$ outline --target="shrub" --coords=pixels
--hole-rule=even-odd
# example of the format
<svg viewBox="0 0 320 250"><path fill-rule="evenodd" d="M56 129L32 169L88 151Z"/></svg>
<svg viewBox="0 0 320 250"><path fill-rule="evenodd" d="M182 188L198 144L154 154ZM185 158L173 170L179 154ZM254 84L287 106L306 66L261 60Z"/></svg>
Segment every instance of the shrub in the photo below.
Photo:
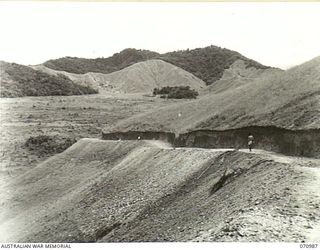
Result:
<svg viewBox="0 0 320 250"><path fill-rule="evenodd" d="M156 88L153 90L153 94L156 95L162 95L159 97L163 98L178 99L194 99L198 96L198 92L192 89L191 90L189 86L185 86L171 87L167 86L160 89Z"/></svg>

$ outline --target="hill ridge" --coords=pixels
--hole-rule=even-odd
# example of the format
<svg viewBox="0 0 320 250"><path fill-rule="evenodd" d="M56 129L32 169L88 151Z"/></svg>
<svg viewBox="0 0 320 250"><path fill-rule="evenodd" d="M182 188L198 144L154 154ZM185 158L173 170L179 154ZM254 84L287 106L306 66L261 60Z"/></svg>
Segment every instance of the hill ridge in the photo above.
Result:
<svg viewBox="0 0 320 250"><path fill-rule="evenodd" d="M241 59L245 62L247 67L254 67L260 69L264 69L269 68L269 66L265 66L251 59L245 57L239 53L234 51L212 45L207 47L201 48L182 50L160 54L156 52L146 50L126 49L107 58L85 59L86 58L66 57L47 61L42 64L56 70L62 70L71 73L80 73L82 74L90 72L111 73L122 69L138 62L153 59L160 59L177 66L193 74L202 80L208 85L221 78L224 69L229 68L236 60Z"/></svg>

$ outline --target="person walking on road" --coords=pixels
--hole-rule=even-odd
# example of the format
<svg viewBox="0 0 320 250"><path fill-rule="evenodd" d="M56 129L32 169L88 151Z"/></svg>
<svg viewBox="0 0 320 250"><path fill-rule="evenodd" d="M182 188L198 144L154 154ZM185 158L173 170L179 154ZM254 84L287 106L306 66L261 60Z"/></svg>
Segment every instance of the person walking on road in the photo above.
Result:
<svg viewBox="0 0 320 250"><path fill-rule="evenodd" d="M250 133L249 132L248 139L248 147L250 152L251 152L253 147L254 139L253 135Z"/></svg>

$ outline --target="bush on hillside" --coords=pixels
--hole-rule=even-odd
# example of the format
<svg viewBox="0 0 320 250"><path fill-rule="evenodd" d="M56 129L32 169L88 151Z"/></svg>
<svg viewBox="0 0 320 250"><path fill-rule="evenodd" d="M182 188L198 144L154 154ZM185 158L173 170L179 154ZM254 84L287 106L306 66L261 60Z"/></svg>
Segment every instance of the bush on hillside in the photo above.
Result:
<svg viewBox="0 0 320 250"><path fill-rule="evenodd" d="M194 99L198 96L198 92L192 89L190 89L190 86L185 86L171 87L167 86L160 89L156 88L153 91L153 95L161 95L161 98L178 99Z"/></svg>

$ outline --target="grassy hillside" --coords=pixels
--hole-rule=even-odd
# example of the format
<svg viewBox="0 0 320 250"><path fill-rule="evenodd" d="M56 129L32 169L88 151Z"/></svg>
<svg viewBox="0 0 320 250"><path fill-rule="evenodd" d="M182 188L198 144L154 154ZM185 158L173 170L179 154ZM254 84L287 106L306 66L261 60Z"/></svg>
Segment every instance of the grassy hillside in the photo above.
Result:
<svg viewBox="0 0 320 250"><path fill-rule="evenodd" d="M160 54L146 50L126 49L118 53L114 54L114 55L108 58L102 58L90 59L71 57L66 57L54 60L45 61L44 65L47 67L55 70L64 71L71 73L84 74L90 72L106 73L105 74L120 70L133 64L139 62L155 58Z"/></svg>
<svg viewBox="0 0 320 250"><path fill-rule="evenodd" d="M221 78L224 70L230 67L236 60L241 59L245 62L246 67L253 67L259 69L266 69L268 67L243 56L237 52L214 46L209 46L209 47L171 52L162 55L155 52L145 50L127 49L108 58L87 59L67 57L45 62L44 65L52 69L81 74L91 72L110 73L124 68L134 63L151 59L160 59L177 66L193 74L205 82L209 85Z"/></svg>
<svg viewBox="0 0 320 250"><path fill-rule="evenodd" d="M0 97L12 97L35 96L73 95L92 94L97 93L97 91L90 87L77 84L72 81L66 76L62 74L54 75L48 74L44 72L32 69L31 67L21 65L13 63L0 62L1 72L1 88Z"/></svg>
<svg viewBox="0 0 320 250"><path fill-rule="evenodd" d="M264 126L275 126L293 129L298 129L319 128L320 106L319 100L320 88L320 56L311 61L286 71L285 72L272 69L267 70L257 78L254 78L234 88L230 88L223 91L211 92L197 100L192 101L188 101L155 111L151 111L146 114L142 114L120 122L116 127L110 129L116 131L122 131L131 130L135 131L144 130L161 130L178 132L199 129L217 129L221 130L242 127L257 125ZM230 79L232 85L233 78Z"/></svg>

